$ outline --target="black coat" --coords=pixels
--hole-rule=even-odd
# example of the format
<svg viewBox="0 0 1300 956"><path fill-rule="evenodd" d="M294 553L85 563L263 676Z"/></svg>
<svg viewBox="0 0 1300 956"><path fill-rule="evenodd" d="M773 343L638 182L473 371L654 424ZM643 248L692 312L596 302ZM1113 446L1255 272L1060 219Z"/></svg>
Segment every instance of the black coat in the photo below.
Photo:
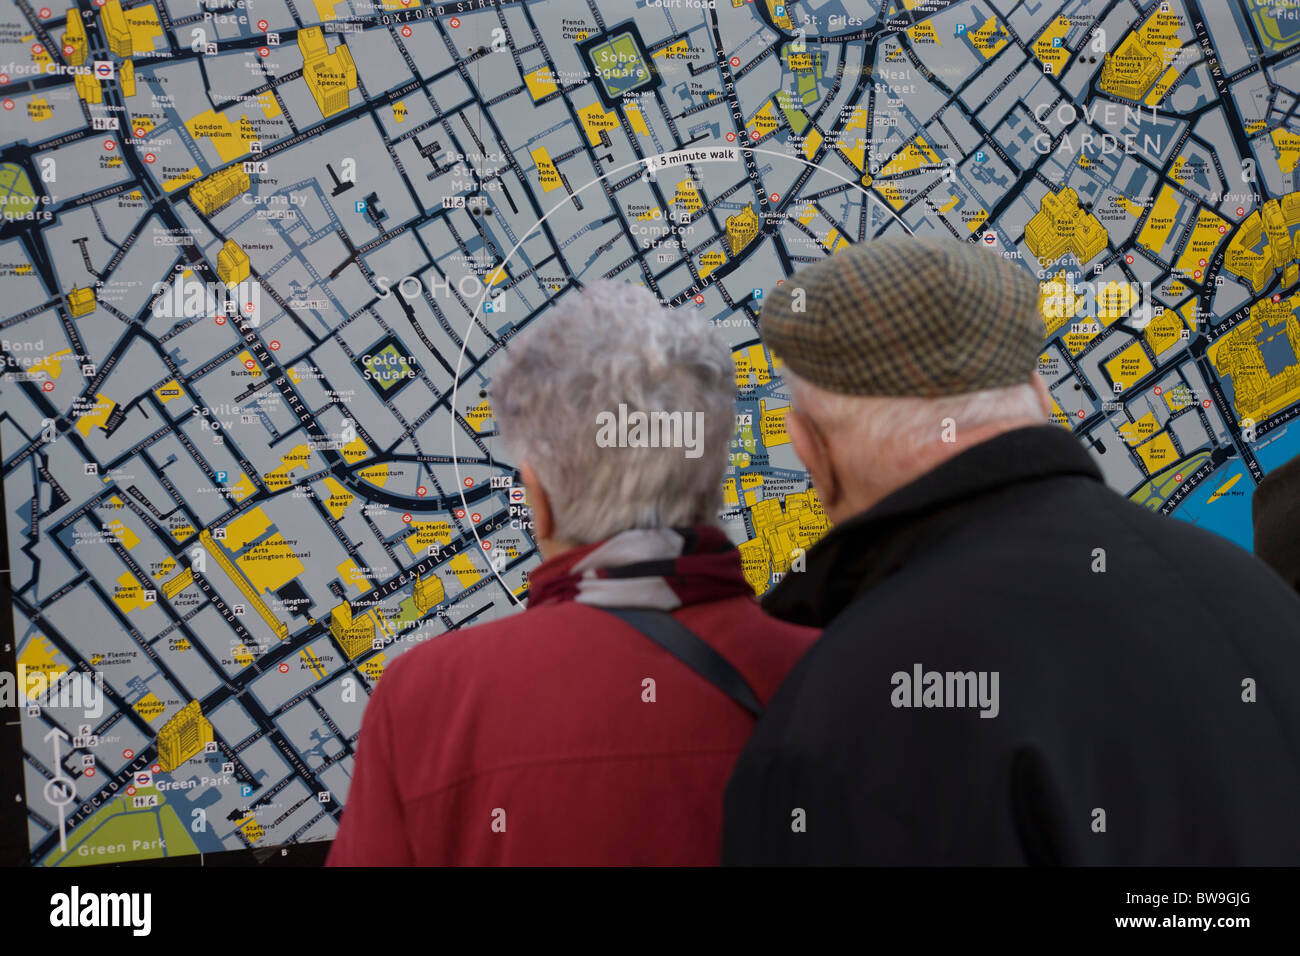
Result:
<svg viewBox="0 0 1300 956"><path fill-rule="evenodd" d="M1300 864L1300 599L1265 565L1224 538L1141 508L1109 489L1078 440L1055 425L1018 429L969 449L832 531L808 553L806 571L789 573L764 601L770 613L827 630L789 675L758 724L726 792L723 861L730 864Z"/></svg>
<svg viewBox="0 0 1300 956"><path fill-rule="evenodd" d="M1293 589L1300 591L1300 457L1296 457L1265 475L1251 499L1254 537L1255 555L1275 569Z"/></svg>

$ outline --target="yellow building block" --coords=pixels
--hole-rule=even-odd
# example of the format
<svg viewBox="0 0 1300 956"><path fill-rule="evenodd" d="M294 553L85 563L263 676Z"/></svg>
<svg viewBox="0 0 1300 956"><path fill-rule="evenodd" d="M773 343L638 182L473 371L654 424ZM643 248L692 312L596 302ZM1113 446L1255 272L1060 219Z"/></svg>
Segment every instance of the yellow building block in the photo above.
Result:
<svg viewBox="0 0 1300 956"><path fill-rule="evenodd" d="M1034 55L1055 75L1061 75L1070 57L1070 52L1064 45L1064 39L1071 29L1070 19L1063 14L1055 18L1036 39L1032 47ZM1054 45L1055 39L1061 39L1062 45L1058 46Z"/></svg>
<svg viewBox="0 0 1300 956"><path fill-rule="evenodd" d="M1101 328L1100 323L1092 323L1080 322L1081 331L1069 332L1062 335L1061 340L1069 353L1073 356L1077 356L1082 353L1095 338L1100 334ZM1082 327L1091 325L1091 329L1085 331Z"/></svg>
<svg viewBox="0 0 1300 956"><path fill-rule="evenodd" d="M1165 184L1159 193L1146 222L1138 236L1137 243L1158 255L1163 249L1172 231L1179 206L1177 196L1170 185Z"/></svg>
<svg viewBox="0 0 1300 956"><path fill-rule="evenodd" d="M177 398L183 398L185 393L177 380L173 379L154 390L155 395L161 403L165 404Z"/></svg>
<svg viewBox="0 0 1300 956"><path fill-rule="evenodd" d="M1180 75L1179 69L1175 67L1169 67L1144 98L1144 103L1149 106L1156 107L1162 101L1169 90Z"/></svg>
<svg viewBox="0 0 1300 956"><path fill-rule="evenodd" d="M1160 433L1135 449L1143 462L1150 476L1177 461L1177 452L1167 431Z"/></svg>
<svg viewBox="0 0 1300 956"><path fill-rule="evenodd" d="M347 585L355 587L360 591L368 590L372 585L368 576L358 568L354 560L349 558L338 565L336 569L340 579Z"/></svg>
<svg viewBox="0 0 1300 956"><path fill-rule="evenodd" d="M941 41L931 20L926 20L905 29L908 37L914 44L942 46Z"/></svg>
<svg viewBox="0 0 1300 956"><path fill-rule="evenodd" d="M1128 445L1133 446L1140 445L1154 436L1159 430L1159 424L1153 412L1149 412L1135 421L1122 424L1117 428L1120 435Z"/></svg>
<svg viewBox="0 0 1300 956"><path fill-rule="evenodd" d="M281 465L272 471L263 474L263 483L269 491L278 492L290 487L293 483L293 472L308 468L310 463L310 452L306 444L299 444L281 457Z"/></svg>
<svg viewBox="0 0 1300 956"><path fill-rule="evenodd" d="M133 53L149 53L155 50L155 41L164 34L154 4L144 4L125 11L125 18L130 34Z"/></svg>
<svg viewBox="0 0 1300 956"><path fill-rule="evenodd" d="M323 503L335 521L340 520L355 497L353 493L346 489L342 484L332 477L325 477L323 481L327 490L328 494Z"/></svg>
<svg viewBox="0 0 1300 956"><path fill-rule="evenodd" d="M594 103L577 111L580 122L586 133L590 146L600 146L602 134L619 127L618 117L613 112L608 112L598 103Z"/></svg>
<svg viewBox="0 0 1300 956"><path fill-rule="evenodd" d="M1153 366L1143 347L1141 340L1136 340L1102 365L1111 381L1121 383L1126 389L1154 370Z"/></svg>
<svg viewBox="0 0 1300 956"><path fill-rule="evenodd" d="M150 602L145 600L143 586L130 571L122 573L117 579L116 586L112 598L117 607L124 613L149 606Z"/></svg>
<svg viewBox="0 0 1300 956"><path fill-rule="evenodd" d="M751 133L757 132L760 138L776 131L780 125L775 102L770 99L746 122L746 130Z"/></svg>
<svg viewBox="0 0 1300 956"><path fill-rule="evenodd" d="M650 137L650 132L641 111L635 104L625 104L623 108L626 117L634 133L641 136Z"/></svg>
<svg viewBox="0 0 1300 956"><path fill-rule="evenodd" d="M465 420L477 431L481 432L483 429L492 418L492 413L489 399L483 399L472 409L465 413Z"/></svg>
<svg viewBox="0 0 1300 956"><path fill-rule="evenodd" d="M166 707L153 692L148 692L131 706L141 718L151 723L161 716L165 712Z"/></svg>
<svg viewBox="0 0 1300 956"><path fill-rule="evenodd" d="M537 101L558 90L553 71L548 66L543 66L524 75L524 79L528 90L533 100Z"/></svg>
<svg viewBox="0 0 1300 956"><path fill-rule="evenodd" d="M452 558L448 565L451 572L454 576L461 589L469 588L478 582L482 576L480 571L475 566L468 552L461 552Z"/></svg>
<svg viewBox="0 0 1300 956"><path fill-rule="evenodd" d="M275 592L304 572L305 568L281 533L277 531L268 538L252 546L236 559L237 564L258 592Z"/></svg>
<svg viewBox="0 0 1300 956"><path fill-rule="evenodd" d="M739 498L736 486L736 479L729 477L724 480L724 506L729 507L739 505Z"/></svg>
<svg viewBox="0 0 1300 956"><path fill-rule="evenodd" d="M271 527L272 521L260 507L253 507L227 524L223 544L226 549L232 552L240 551L264 535Z"/></svg>
<svg viewBox="0 0 1300 956"><path fill-rule="evenodd" d="M814 158L823 141L823 136L817 128L814 126L808 129L804 136L803 156L811 162Z"/></svg>
<svg viewBox="0 0 1300 956"><path fill-rule="evenodd" d="M835 141L835 145L858 171L863 171L868 137L866 128L868 112L865 108L857 107L853 112L849 120L841 129Z"/></svg>
<svg viewBox="0 0 1300 956"><path fill-rule="evenodd" d="M243 282L249 278L251 273L249 258L245 251L231 238L225 242L217 257L217 267L218 275L222 282L231 287Z"/></svg>
<svg viewBox="0 0 1300 956"><path fill-rule="evenodd" d="M560 175L544 145L532 149L530 154L537 169L540 184L544 192L549 192L562 186Z"/></svg>
<svg viewBox="0 0 1300 956"><path fill-rule="evenodd" d="M45 635L37 635L27 642L18 657L17 664L24 679L16 681L18 690L24 700L30 700L43 696L51 682L69 669L68 665L62 662L60 653L54 644Z"/></svg>
<svg viewBox="0 0 1300 956"><path fill-rule="evenodd" d="M1182 318L1176 310L1167 308L1161 313L1153 317L1145 332L1145 337L1154 354L1158 357L1182 340L1181 335L1184 325Z"/></svg>
<svg viewBox="0 0 1300 956"><path fill-rule="evenodd" d="M686 212L692 215L702 209L703 203L694 183L689 179L678 183L672 203L679 205Z"/></svg>
<svg viewBox="0 0 1300 956"><path fill-rule="evenodd" d="M303 58L303 78L312 94L323 117L327 118L346 109L349 104L350 91L357 88L357 71L347 43L340 41L332 52L328 48L328 43L320 27L308 27L298 31L298 46Z"/></svg>
<svg viewBox="0 0 1300 956"><path fill-rule="evenodd" d="M1280 172L1288 173L1294 170L1300 157L1300 135L1283 127L1277 127L1271 131L1270 135L1273 144L1278 154L1277 162Z"/></svg>
<svg viewBox="0 0 1300 956"><path fill-rule="evenodd" d="M224 114L209 109L193 117L185 123L186 130L194 141L208 140L217 152L222 164L230 162L248 153L251 148L251 143L259 139L259 135L247 116L241 114L238 121L233 121Z"/></svg>
<svg viewBox="0 0 1300 956"><path fill-rule="evenodd" d="M717 248L706 250L700 254L698 266L699 277L702 281L715 270L726 262L726 254Z"/></svg>
<svg viewBox="0 0 1300 956"><path fill-rule="evenodd" d="M427 555L429 547L435 545L445 545L450 543L453 532L450 522L443 520L437 521L413 521L411 525L412 531L404 540L413 557L420 558Z"/></svg>
<svg viewBox="0 0 1300 956"><path fill-rule="evenodd" d="M1205 268L1202 262L1208 263L1225 237L1228 223L1208 208L1200 209L1193 228L1175 267L1176 271L1197 281L1201 279Z"/></svg>
<svg viewBox="0 0 1300 956"><path fill-rule="evenodd" d="M742 563L742 573L756 594L763 594L767 589L771 580L771 559L765 542L758 538L741 543L738 547Z"/></svg>
<svg viewBox="0 0 1300 956"><path fill-rule="evenodd" d="M69 311L73 318L78 318L91 313L97 309L97 301L94 289L90 287L77 288L75 284L68 294L66 298Z"/></svg>
<svg viewBox="0 0 1300 956"><path fill-rule="evenodd" d="M106 424L109 417L117 403L100 393L96 393L96 402L89 412L78 417L76 424L77 431L84 437L88 437L92 428L96 427L103 428Z"/></svg>
<svg viewBox="0 0 1300 956"><path fill-rule="evenodd" d="M786 426L786 420L790 409L788 405L769 410L766 406L766 400L760 400L760 433L765 447L770 448L790 443L790 439Z"/></svg>
<svg viewBox="0 0 1300 956"><path fill-rule="evenodd" d="M87 39L81 12L75 5L68 9L65 21L65 31L61 38L61 44L64 51L64 56L70 66L81 66L85 63L87 52Z"/></svg>
<svg viewBox="0 0 1300 956"><path fill-rule="evenodd" d="M351 464L369 457L370 451L368 447L359 436L347 443L340 449L340 453L345 460L346 463Z"/></svg>
<svg viewBox="0 0 1300 956"><path fill-rule="evenodd" d="M196 165L186 172L163 182L162 187L165 192L172 192L191 182L201 178L201 171Z"/></svg>
<svg viewBox="0 0 1300 956"><path fill-rule="evenodd" d="M742 211L734 215L726 217L724 225L727 243L730 250L730 254L733 258L741 251L758 235L761 224L751 205L747 205Z"/></svg>
<svg viewBox="0 0 1300 956"><path fill-rule="evenodd" d="M255 489L253 484L247 475L241 472L238 480L234 483L228 486L228 491L232 498L237 502L241 501L245 498L254 493Z"/></svg>
<svg viewBox="0 0 1300 956"><path fill-rule="evenodd" d="M977 51L981 53L985 59L990 59L1004 47L1009 41L1009 34L999 22L996 16L990 16L979 27L967 33L968 38Z"/></svg>

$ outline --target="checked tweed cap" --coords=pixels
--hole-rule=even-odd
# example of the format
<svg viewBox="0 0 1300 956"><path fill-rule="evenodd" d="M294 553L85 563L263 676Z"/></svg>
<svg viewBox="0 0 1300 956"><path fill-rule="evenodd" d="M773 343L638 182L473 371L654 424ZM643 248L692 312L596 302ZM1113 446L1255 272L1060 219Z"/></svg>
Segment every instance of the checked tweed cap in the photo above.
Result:
<svg viewBox="0 0 1300 956"><path fill-rule="evenodd" d="M959 394L1029 382L1036 368L1045 330L1039 307L1039 284L1026 269L974 244L941 237L890 236L856 244L796 273L767 295L760 314L760 335L766 345L799 377L828 391L861 396L928 397ZM797 289L804 290L804 312L793 309Z"/></svg>

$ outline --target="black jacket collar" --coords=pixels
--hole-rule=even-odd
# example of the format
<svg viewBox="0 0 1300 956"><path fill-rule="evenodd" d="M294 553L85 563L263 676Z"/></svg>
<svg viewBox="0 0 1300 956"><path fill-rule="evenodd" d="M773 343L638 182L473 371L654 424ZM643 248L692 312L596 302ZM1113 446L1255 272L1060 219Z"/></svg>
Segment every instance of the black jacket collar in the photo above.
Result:
<svg viewBox="0 0 1300 956"><path fill-rule="evenodd" d="M1064 475L1082 475L1101 481L1103 476L1077 438L1056 424L1015 429L981 443L953 457L877 503L874 507L835 526L827 535L807 552L805 571L788 573L763 599L764 608L779 619L824 628L848 603L904 564L909 557L962 521L967 507L980 498L1017 483Z"/></svg>

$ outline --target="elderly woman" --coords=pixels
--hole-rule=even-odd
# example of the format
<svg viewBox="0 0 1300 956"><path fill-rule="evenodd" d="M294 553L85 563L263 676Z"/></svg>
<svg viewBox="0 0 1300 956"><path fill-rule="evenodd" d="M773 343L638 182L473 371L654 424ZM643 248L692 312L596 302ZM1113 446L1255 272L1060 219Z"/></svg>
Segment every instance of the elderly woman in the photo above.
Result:
<svg viewBox="0 0 1300 956"><path fill-rule="evenodd" d="M733 367L727 346L692 313L670 313L643 287L602 280L565 299L513 342L492 387L493 412L526 484L536 542L544 560L532 573L526 612L454 632L405 653L388 667L368 705L342 822L328 861L330 865L477 864L713 864L719 861L723 791L760 708L816 635L814 631L778 622L762 612L742 573L739 555L716 524L734 416Z"/></svg>

